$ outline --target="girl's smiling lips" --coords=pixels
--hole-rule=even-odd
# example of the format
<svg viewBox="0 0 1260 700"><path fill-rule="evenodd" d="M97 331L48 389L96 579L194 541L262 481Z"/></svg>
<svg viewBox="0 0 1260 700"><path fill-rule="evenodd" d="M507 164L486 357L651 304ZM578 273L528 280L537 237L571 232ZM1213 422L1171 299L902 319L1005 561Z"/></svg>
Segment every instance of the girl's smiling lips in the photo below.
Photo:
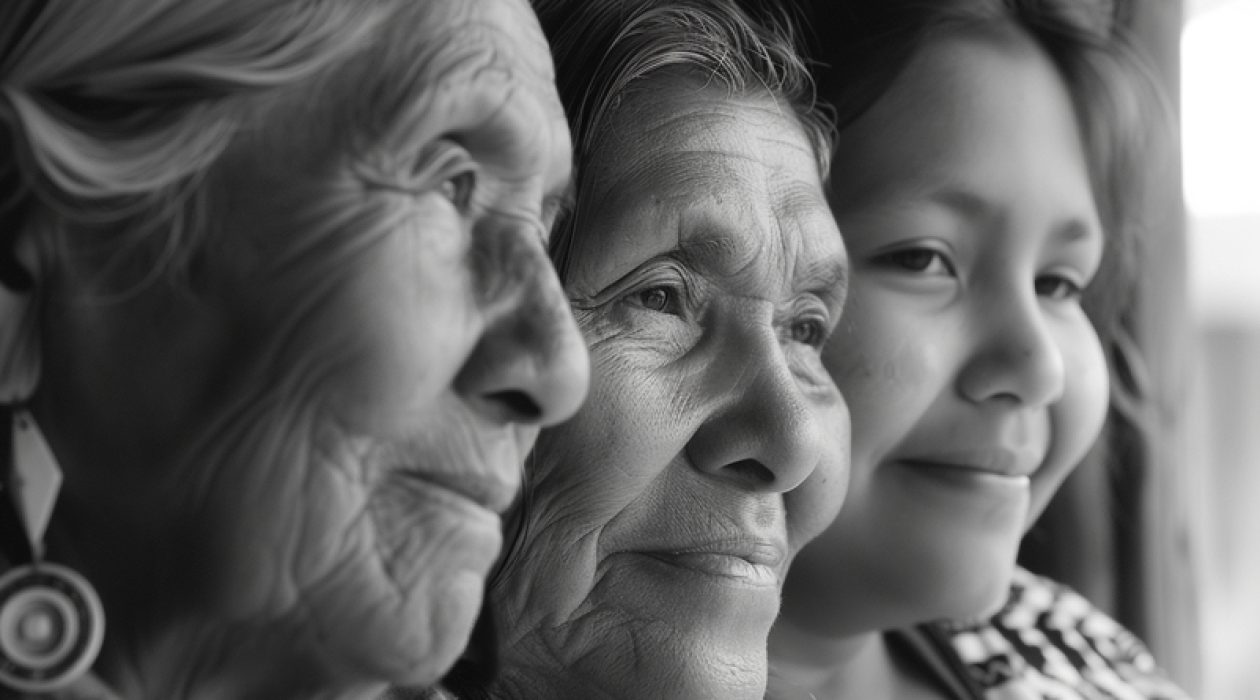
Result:
<svg viewBox="0 0 1260 700"><path fill-rule="evenodd" d="M992 447L934 451L929 454L896 457L893 461L907 466L928 469L943 469L998 476L1027 478L1034 474L1044 459L1044 449L1024 448Z"/></svg>

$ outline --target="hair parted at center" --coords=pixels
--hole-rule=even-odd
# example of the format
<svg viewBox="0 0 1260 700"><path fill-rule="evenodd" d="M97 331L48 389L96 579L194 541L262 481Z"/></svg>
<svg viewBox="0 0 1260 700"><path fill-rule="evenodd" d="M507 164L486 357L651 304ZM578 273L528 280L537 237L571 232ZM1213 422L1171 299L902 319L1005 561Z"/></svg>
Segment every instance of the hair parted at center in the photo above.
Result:
<svg viewBox="0 0 1260 700"><path fill-rule="evenodd" d="M588 163L613 114L625 97L637 89L649 89L646 79L668 72L695 75L699 82L724 88L734 95L765 94L792 110L815 154L822 177L828 173L832 138L830 115L816 100L813 80L801 55L795 19L785 3L771 0L533 0L533 5L552 48L557 77L557 86L570 123L577 176L576 191L580 201ZM566 275L574 222L570 211L560 215L551 239L551 254L563 281Z"/></svg>

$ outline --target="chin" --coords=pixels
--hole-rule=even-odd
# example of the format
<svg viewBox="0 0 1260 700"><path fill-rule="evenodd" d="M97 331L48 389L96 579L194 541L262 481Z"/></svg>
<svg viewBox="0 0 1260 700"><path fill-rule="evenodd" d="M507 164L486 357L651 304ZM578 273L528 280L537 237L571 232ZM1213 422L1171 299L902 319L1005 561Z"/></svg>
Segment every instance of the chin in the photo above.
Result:
<svg viewBox="0 0 1260 700"><path fill-rule="evenodd" d="M368 610L348 604L326 618L324 626L340 639L337 647L331 650L332 656L344 667L356 670L363 678L385 680L394 685L424 687L436 684L456 662L467 646L481 602L482 581L473 574L464 572L451 579L433 582L436 588L414 593L424 602L402 606L379 604Z"/></svg>
<svg viewBox="0 0 1260 700"><path fill-rule="evenodd" d="M571 677L577 674L582 692L552 693L547 697L590 697L599 695L594 689L615 688L629 694L616 696L628 700L693 700L699 698L720 698L724 700L761 700L764 696L768 669L767 639L771 620L755 628L728 624L729 620L717 619L706 625L676 625L662 620L632 619L618 616L604 621L615 623L615 627L600 629L592 647L581 651L580 660L575 666L551 669L551 673Z"/></svg>
<svg viewBox="0 0 1260 700"><path fill-rule="evenodd" d="M742 645L738 648L727 647L719 650L711 649L712 642L701 641L696 644L710 647L708 653L662 647L659 651L657 672L647 674L659 679L654 688L635 697L677 700L692 700L696 698L721 698L725 700L760 700L764 697L768 670L766 643L763 635L756 645Z"/></svg>
<svg viewBox="0 0 1260 700"><path fill-rule="evenodd" d="M965 620L988 616L999 609L1006 599L1014 570L1020 535L1017 528L984 532L968 528L943 527L905 532L902 542L902 556L881 571L878 579L890 592L895 591L903 609L913 612L893 627L926 622L939 619Z"/></svg>
<svg viewBox="0 0 1260 700"><path fill-rule="evenodd" d="M982 619L994 615L1007 600L1013 569L993 570L985 577L973 576L970 580L957 584L954 594L940 601L941 614L936 616L956 620Z"/></svg>
<svg viewBox="0 0 1260 700"><path fill-rule="evenodd" d="M971 556L961 556L951 561L942 561L940 569L933 575L925 575L925 580L936 582L938 594L924 592L929 599L936 599L936 604L927 619L947 618L954 620L964 620L988 617L999 610L1007 599L1014 570L1016 549L1013 545L1007 550L996 546L994 551L971 552Z"/></svg>

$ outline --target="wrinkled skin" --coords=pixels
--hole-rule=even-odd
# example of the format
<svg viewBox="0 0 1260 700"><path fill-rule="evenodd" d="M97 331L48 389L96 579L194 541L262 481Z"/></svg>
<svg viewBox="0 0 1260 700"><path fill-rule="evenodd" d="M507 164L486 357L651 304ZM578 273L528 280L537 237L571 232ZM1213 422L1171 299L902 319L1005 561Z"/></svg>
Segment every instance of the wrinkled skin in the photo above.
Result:
<svg viewBox="0 0 1260 700"><path fill-rule="evenodd" d="M72 563L100 589L110 622L99 670L125 697L314 697L377 693L388 682L424 685L436 680L463 650L481 601L484 578L501 548L500 517L519 489L520 466L540 429L570 416L586 394L586 352L545 252L551 199L564 191L570 178L570 146L546 44L526 3L515 0L444 0L396 4L366 53L270 100L203 182L210 232L195 259L188 290L161 281L136 287L146 270L104 267L89 245L64 257L44 249L43 372L33 408L65 470L65 488L50 537L53 558Z"/></svg>
<svg viewBox="0 0 1260 700"><path fill-rule="evenodd" d="M831 520L844 497L849 418L843 401L821 364L820 347L838 319L844 292L845 251L821 191L815 158L791 112L762 94L736 96L682 77L656 76L625 98L592 158L589 186L578 203L571 263L565 286L592 355L592 394L575 419L543 433L527 469L522 528L490 593L499 615L506 676L495 697L598 698L760 698L765 688L766 636L778 609L781 580L793 554Z"/></svg>
<svg viewBox="0 0 1260 700"><path fill-rule="evenodd" d="M924 47L880 102L838 138L831 200L853 261L852 289L842 328L825 350L825 361L853 410L853 469L848 500L835 524L799 556L784 597L788 621L831 638L852 637L939 618L982 615L1004 601L1021 536L1098 435L1107 406L1108 378L1099 338L1081 308L1079 294L1098 270L1104 243L1077 124L1066 87L1045 55L1025 35L1000 38L945 38Z"/></svg>

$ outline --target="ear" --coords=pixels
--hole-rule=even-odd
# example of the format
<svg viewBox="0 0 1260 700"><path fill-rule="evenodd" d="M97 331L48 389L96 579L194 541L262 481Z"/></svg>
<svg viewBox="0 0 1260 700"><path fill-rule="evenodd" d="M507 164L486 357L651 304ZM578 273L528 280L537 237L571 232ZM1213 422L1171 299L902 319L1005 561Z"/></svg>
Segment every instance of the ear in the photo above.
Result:
<svg viewBox="0 0 1260 700"><path fill-rule="evenodd" d="M41 367L38 320L36 310L36 300L41 284L37 254L29 230L18 234L14 251L17 262L31 275L33 283L26 290L14 290L0 283L0 404L18 403L30 397L39 381Z"/></svg>

